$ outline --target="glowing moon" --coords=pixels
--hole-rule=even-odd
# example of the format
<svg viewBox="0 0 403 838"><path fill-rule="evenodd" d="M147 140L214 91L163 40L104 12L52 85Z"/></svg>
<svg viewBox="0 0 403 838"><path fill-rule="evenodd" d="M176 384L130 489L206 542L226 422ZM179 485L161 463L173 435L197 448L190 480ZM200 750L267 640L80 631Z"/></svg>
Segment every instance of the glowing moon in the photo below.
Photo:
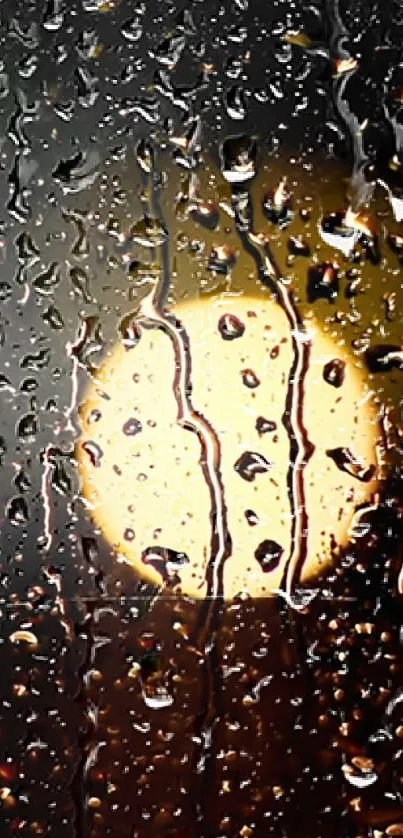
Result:
<svg viewBox="0 0 403 838"><path fill-rule="evenodd" d="M206 569L211 553L211 497L200 460L201 448L198 436L177 423L178 405L173 386L176 372L173 345L168 334L156 328L142 328L139 343L130 350L118 343L87 393L81 409L82 437L77 448L84 495L92 506L93 518L107 541L145 579L201 599L206 594ZM290 440L283 421L294 351L287 318L278 304L270 298L226 295L216 299L201 299L177 305L173 312L183 325L189 339L191 356L192 404L214 430L222 451L220 469L232 549L224 564L224 595L229 600L244 590L254 596L266 596L279 587L291 551L292 511L287 486L290 456ZM369 500L378 487L375 474L377 431L376 411L357 361L312 323L312 347L304 386L303 421L309 440L315 447L303 471L308 528L307 541L308 554L301 572L302 582L311 579L329 565L333 546L345 544L355 506Z"/></svg>

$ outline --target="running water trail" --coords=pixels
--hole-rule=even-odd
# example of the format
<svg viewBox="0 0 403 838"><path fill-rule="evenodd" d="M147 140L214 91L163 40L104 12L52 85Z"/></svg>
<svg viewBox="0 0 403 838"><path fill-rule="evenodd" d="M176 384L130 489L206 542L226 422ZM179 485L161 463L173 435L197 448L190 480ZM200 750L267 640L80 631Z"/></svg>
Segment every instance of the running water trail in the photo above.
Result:
<svg viewBox="0 0 403 838"><path fill-rule="evenodd" d="M311 337L307 332L295 302L292 289L287 287L270 251L268 237L253 233L253 209L249 192L246 198L248 209L247 214L242 208L242 219L239 204L240 199L245 205L245 196L233 190L233 200L237 227L241 240L251 251L261 271L264 280L273 290L278 302L285 314L290 328L294 357L288 380L285 408L282 421L289 437L290 445L289 466L287 480L292 522L290 553L285 566L280 595L284 596L289 606L301 612L306 611L306 603L303 597L300 603L295 597L295 584L299 580L304 563L307 559L309 522L306 509L304 483L304 470L315 449L314 445L309 439L303 420L305 380L309 366L311 343Z"/></svg>
<svg viewBox="0 0 403 838"><path fill-rule="evenodd" d="M228 527L224 490L221 474L221 446L216 432L207 419L194 408L191 397L192 389L192 364L190 340L182 323L174 316L166 312L165 307L171 279L168 241L164 240L159 246L162 259L162 270L159 281L140 304L137 321L140 326L142 321L161 329L165 332L171 341L175 360L175 375L173 383L173 392L178 407L177 422L179 426L196 434L200 444L200 463L211 501L210 515L211 533L210 555L205 574L207 586L205 598L191 643L203 656L202 710L195 720L195 739L201 743L195 772L202 775L201 788L195 805L199 822L204 822L208 808L208 800L213 728L219 716L219 695L221 686L218 668L216 640L220 622L220 609L224 596L223 574L225 562L232 553L232 542ZM163 220L157 177L151 172L153 181L152 198L152 209L159 222Z"/></svg>
<svg viewBox="0 0 403 838"><path fill-rule="evenodd" d="M353 168L350 180L351 190L351 207L356 210L361 206L367 204L371 199L375 184L367 182L365 176L365 170L370 161L364 149L363 135L366 125L361 125L357 117L350 108L345 94L348 83L357 70L358 64L345 47L345 42L349 34L341 18L339 7L339 0L327 0L325 10L331 31L330 38L330 53L334 63L333 86L333 98L336 111L348 132L353 154Z"/></svg>

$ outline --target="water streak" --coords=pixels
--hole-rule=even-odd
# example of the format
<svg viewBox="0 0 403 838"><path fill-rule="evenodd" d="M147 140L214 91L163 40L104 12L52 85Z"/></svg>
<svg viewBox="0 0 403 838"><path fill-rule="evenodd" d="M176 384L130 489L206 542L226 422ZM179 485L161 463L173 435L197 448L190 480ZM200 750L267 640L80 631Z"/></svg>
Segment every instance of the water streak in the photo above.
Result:
<svg viewBox="0 0 403 838"><path fill-rule="evenodd" d="M285 592L287 601L296 610L302 611L306 610L305 602L298 602L294 595L295 583L299 580L302 568L307 557L309 521L306 509L304 485L304 470L315 449L314 445L309 439L303 420L305 378L309 367L311 338L306 330L294 300L292 289L287 287L270 251L268 237L253 233L253 208L248 195L249 208L247 214L242 213L242 221L237 223L238 232L242 241L253 249L253 255L259 266L263 281L270 286L287 318L291 333L294 355L293 363L289 374L285 408L282 420L289 437L290 445L289 466L287 480L292 519L291 546L290 553L286 563L281 587ZM234 191L235 216L238 220L237 204L240 196ZM241 199L245 205L245 195Z"/></svg>

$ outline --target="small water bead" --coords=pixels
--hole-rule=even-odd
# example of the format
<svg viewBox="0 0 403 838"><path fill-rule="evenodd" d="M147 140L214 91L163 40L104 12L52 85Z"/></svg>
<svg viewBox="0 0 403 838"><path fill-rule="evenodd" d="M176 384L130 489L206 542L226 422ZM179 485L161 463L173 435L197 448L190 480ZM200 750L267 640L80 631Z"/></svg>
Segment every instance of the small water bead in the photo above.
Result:
<svg viewBox="0 0 403 838"><path fill-rule="evenodd" d="M282 557L284 550L277 542L271 539L267 539L260 543L255 552L255 557L264 572L269 572L275 569L278 565Z"/></svg>
<svg viewBox="0 0 403 838"><path fill-rule="evenodd" d="M124 424L122 429L124 434L127 436L134 436L142 431L142 425L140 421L135 418L129 418Z"/></svg>
<svg viewBox="0 0 403 838"><path fill-rule="evenodd" d="M287 188L287 179L283 177L277 187L267 193L263 200L263 210L269 221L282 229L286 228L292 222L293 214L291 196Z"/></svg>
<svg viewBox="0 0 403 838"><path fill-rule="evenodd" d="M259 416L256 420L255 427L259 435L260 436L266 433L272 433L277 430L277 425L274 421L267 419L263 416Z"/></svg>
<svg viewBox="0 0 403 838"><path fill-rule="evenodd" d="M345 362L340 359L335 358L324 365L323 372L323 378L327 383L336 388L340 388L345 380L346 366Z"/></svg>
<svg viewBox="0 0 403 838"><path fill-rule="evenodd" d="M218 322L218 329L223 339L227 341L232 341L243 336L245 330L245 326L241 320L233 314L228 313L221 316Z"/></svg>
<svg viewBox="0 0 403 838"><path fill-rule="evenodd" d="M339 276L337 267L335 263L324 262L324 263L314 266L310 268L308 274L307 295L309 303L313 303L320 299L326 299L334 303L339 291Z"/></svg>
<svg viewBox="0 0 403 838"><path fill-rule="evenodd" d="M260 380L256 374L253 370L249 368L241 371L242 379L244 385L250 389L255 389L261 384Z"/></svg>
<svg viewBox="0 0 403 838"><path fill-rule="evenodd" d="M262 474L269 471L271 467L271 465L264 456L256 452L247 451L241 454L234 466L236 472L247 482L254 482L256 475Z"/></svg>
<svg viewBox="0 0 403 838"><path fill-rule="evenodd" d="M96 443L90 440L83 443L82 446L83 450L85 451L94 467L99 467L103 456L103 452L100 446Z"/></svg>
<svg viewBox="0 0 403 838"><path fill-rule="evenodd" d="M403 369L403 350L401 346L392 344L370 346L365 353L365 358L368 368L372 373L385 372L389 372L395 369Z"/></svg>

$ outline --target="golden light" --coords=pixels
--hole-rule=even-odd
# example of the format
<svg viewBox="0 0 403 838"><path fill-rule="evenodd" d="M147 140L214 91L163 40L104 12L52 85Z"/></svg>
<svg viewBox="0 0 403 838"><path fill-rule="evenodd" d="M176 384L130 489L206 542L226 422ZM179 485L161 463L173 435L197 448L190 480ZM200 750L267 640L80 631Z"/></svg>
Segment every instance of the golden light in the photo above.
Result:
<svg viewBox="0 0 403 838"><path fill-rule="evenodd" d="M279 588L287 574L306 583L327 568L338 546L345 545L356 506L372 500L377 488L376 469L377 415L359 361L329 337L312 319L304 336L292 334L284 309L266 292L256 297L228 293L181 303L169 315L156 316L150 298L141 305L137 327L138 344L129 349L119 342L87 392L81 409L82 431L78 454L83 491L97 526L116 554L131 564L141 578L200 599L213 590L207 586L208 567L216 577L222 572L224 597L230 599L242 592L263 598ZM309 366L304 373L302 400L293 406L290 393L300 372L295 367L295 340L300 339L310 340ZM304 542L307 555L298 558L297 538ZM294 489L299 479L304 499ZM302 449L298 433L306 439Z"/></svg>

